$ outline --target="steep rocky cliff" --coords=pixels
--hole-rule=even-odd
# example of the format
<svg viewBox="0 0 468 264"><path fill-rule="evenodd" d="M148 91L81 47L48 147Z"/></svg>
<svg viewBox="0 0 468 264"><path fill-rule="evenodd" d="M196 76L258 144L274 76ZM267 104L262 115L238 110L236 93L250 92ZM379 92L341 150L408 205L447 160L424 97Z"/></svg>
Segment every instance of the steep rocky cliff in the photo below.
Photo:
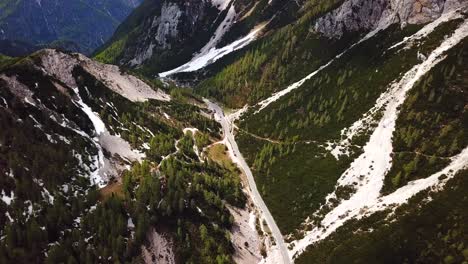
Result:
<svg viewBox="0 0 468 264"><path fill-rule="evenodd" d="M315 30L329 37L339 38L346 32L356 32L366 30L372 30L389 23L399 23L403 27L409 24L424 24L433 21L441 16L442 12L443 13L468 3L466 0L366 0L346 0L340 7L318 19L314 26Z"/></svg>
<svg viewBox="0 0 468 264"><path fill-rule="evenodd" d="M178 67L198 56L205 55L214 49L231 43L247 35L262 23L268 23L271 28L284 25L286 21L290 22L295 12L299 10L302 0L294 2L283 0L268 1L264 0L247 1L243 0L194 0L186 1L171 0L167 1L146 1L121 25L112 39L97 52L96 59L108 63L115 63L126 67L137 68L149 75L154 75L158 73Z"/></svg>

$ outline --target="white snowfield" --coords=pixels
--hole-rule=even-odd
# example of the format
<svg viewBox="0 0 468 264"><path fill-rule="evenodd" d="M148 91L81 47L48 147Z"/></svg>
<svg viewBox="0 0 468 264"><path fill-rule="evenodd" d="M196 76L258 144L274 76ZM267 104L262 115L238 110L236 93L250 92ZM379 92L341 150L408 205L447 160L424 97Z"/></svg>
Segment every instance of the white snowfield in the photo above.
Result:
<svg viewBox="0 0 468 264"><path fill-rule="evenodd" d="M383 186L384 179L392 164L392 136L395 129L396 120L399 112L398 108L405 100L407 94L419 79L445 58L445 52L452 48L468 36L468 21L465 20L454 33L443 41L441 45L432 52L424 62L415 66L403 76L401 80L393 84L389 89L391 96L386 106L381 120L364 148L364 153L354 161L338 181L338 185L343 186L356 184L357 189L350 199L343 201L325 216L321 223L321 227L316 227L305 235L303 239L291 243L292 249L288 252L292 258L296 258L310 245L325 238L351 218L361 218L374 212L379 211L406 203L410 198L419 192L431 187L435 190L442 188L448 180L440 180L439 176L444 174L451 178L460 170L468 167L468 147L459 155L453 158L451 163L444 169L428 178L411 182L393 193L383 197L379 194Z"/></svg>
<svg viewBox="0 0 468 264"><path fill-rule="evenodd" d="M185 64L175 69L165 72L159 74L159 77L167 77L176 73L185 72L191 72L196 71L205 67L215 62L221 58L233 52L243 48L249 44L256 39L258 35L267 24L262 25L257 27L244 37L228 45L221 48L216 48L214 47L209 50L199 54L195 56L192 60Z"/></svg>
<svg viewBox="0 0 468 264"><path fill-rule="evenodd" d="M3 189L1 195L1 199L5 204L10 205L11 205L11 204L14 199L14 195L13 191L8 195L6 194L4 190Z"/></svg>
<svg viewBox="0 0 468 264"><path fill-rule="evenodd" d="M236 15L235 7L231 6L227 13L225 18L224 19L218 27L214 34L207 44L202 48L198 55L195 56L195 58L204 56L205 55L212 49L216 48L216 46L225 34L227 32L228 32L232 25L235 23L237 14Z"/></svg>
<svg viewBox="0 0 468 264"><path fill-rule="evenodd" d="M101 188L106 186L108 180L112 175L116 175L117 164L113 164L112 161L105 157L103 149L105 149L113 155L117 155L129 162L137 161L141 161L145 156L137 150L133 150L128 142L117 136L111 135L104 123L101 119L98 114L93 111L86 103L84 103L78 92L78 88L74 88L75 95L77 99L75 103L79 106L92 122L96 134L94 139L83 133L79 133L90 138L98 150L98 154L94 159L94 167L90 172L90 176L92 180L92 183L97 185Z"/></svg>

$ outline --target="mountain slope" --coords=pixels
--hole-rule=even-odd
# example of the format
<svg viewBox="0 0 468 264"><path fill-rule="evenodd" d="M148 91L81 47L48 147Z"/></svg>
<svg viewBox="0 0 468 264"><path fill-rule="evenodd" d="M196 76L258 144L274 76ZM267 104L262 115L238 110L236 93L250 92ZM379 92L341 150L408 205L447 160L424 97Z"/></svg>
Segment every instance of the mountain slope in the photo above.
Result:
<svg viewBox="0 0 468 264"><path fill-rule="evenodd" d="M249 207L241 185L238 172L230 165L220 165L211 158L209 145L219 140L219 127L199 100L189 94L172 92L174 97L169 96L155 84L123 72L116 66L99 64L79 54L68 54L53 50L43 50L21 59L2 57L0 67L0 121L3 128L0 134L0 263L23 263L102 262L151 261L162 243L167 247L156 256L179 262L207 263L215 259L223 263L232 263L234 258L244 259L246 238L249 237L250 260L260 257L261 239L256 231L244 227L249 218Z"/></svg>
<svg viewBox="0 0 468 264"><path fill-rule="evenodd" d="M352 0L331 2L307 1L301 5L293 23L236 36L205 53L195 53L188 63L159 75L197 84L194 90L200 94L223 102L229 107L239 108L249 104L231 117L238 118L236 139L252 170L262 196L289 244L290 259L299 259L302 253L311 256L315 253L306 250L309 245L328 242L327 237L340 227L360 219L389 208L385 200L394 201L397 206L403 204L411 197L428 188L443 188L447 180L436 180L443 173L450 179L466 167L466 105L463 62L466 39L466 1L389 1ZM265 261L273 264L283 249L273 247ZM439 94L436 88L455 76L462 76ZM395 257L405 257L406 253L400 251ZM428 117L432 111L438 114L432 118ZM380 250L369 246L366 250ZM429 102L423 102L424 98L431 98ZM438 84L431 85L435 78ZM443 108L447 104L454 108Z"/></svg>
<svg viewBox="0 0 468 264"><path fill-rule="evenodd" d="M361 202L368 203L372 201L372 192L367 188L383 188L382 192L396 196L410 185L412 180L428 177L445 168L466 146L466 119L466 99L463 94L465 90L463 83L464 70L460 67L463 63L466 33L466 11L461 11L454 15L445 15L434 23L423 28L409 39L415 42L402 47L401 41L406 44L397 28L391 27L355 46L314 72L301 81L259 103L241 119L239 138L241 149L247 156L263 192L264 198L283 232L292 232L292 227L304 220L304 224L288 237L293 241L307 233L306 238L290 242L291 256L297 258L307 245L313 244L317 241L327 241L327 235L334 232L336 226L354 219L355 207ZM395 144L390 141L390 152L386 158L390 159L388 167L379 167L379 161L375 160L386 148L381 136L372 135L371 131L382 129L383 133L392 132L390 122L381 120L383 127L377 127L381 116L387 114L382 107L393 102L387 100L396 96L392 90L385 98L385 90L398 85L411 89L413 85L396 81L418 61L424 61L432 56L437 59L435 64L421 66L430 68L441 63L445 70L422 76L418 75L413 81L425 82L419 78L439 78L451 72L462 78L456 86L461 93L444 97L448 105L460 98L457 108L444 110L435 104L433 110L416 110L415 100L422 100L420 91L408 98L408 105L401 118L411 120L413 125L397 123ZM453 58L442 61L437 52L439 44L444 51L447 43L458 59L458 67L452 64ZM421 114L436 111L440 119L423 120ZM384 195L377 189L376 199L383 199ZM432 140L435 145L415 145ZM446 115L451 116L446 123L440 120ZM353 124L362 114L371 109L363 118ZM377 140L373 146L369 145L373 137ZM451 35L454 42L444 42ZM423 185L422 189L416 189L414 194L429 186ZM371 206L367 205L359 209L364 211ZM436 92L432 91L430 97L434 98ZM458 169L466 167L465 161ZM442 133L440 129L453 131ZM370 246L366 250L378 250ZM391 150L392 144L396 151ZM413 34L409 31L403 34Z"/></svg>
<svg viewBox="0 0 468 264"><path fill-rule="evenodd" d="M273 0L153 1L147 0L131 14L108 43L96 52L96 59L123 67L102 64L80 55L45 50L23 59L0 56L0 108L5 129L0 134L0 195L0 262L87 262L240 263L463 263L466 259L466 171L468 167L468 2L464 0L316 0L294 1Z"/></svg>
<svg viewBox="0 0 468 264"><path fill-rule="evenodd" d="M2 0L0 4L0 39L5 40L26 42L32 45L53 45L50 47L61 47L89 54L95 49L104 43L113 33L116 28L139 3L137 0L129 0L109 1L105 0L93 1L53 1L49 0L35 1L20 1Z"/></svg>
<svg viewBox="0 0 468 264"><path fill-rule="evenodd" d="M248 1L234 0L212 1L146 1L121 25L112 39L96 54L96 58L102 62L113 63L132 68L137 68L147 75L154 76L161 72L170 70L199 58L198 64L208 60L215 60L214 54L221 54L216 49L248 35L260 24L269 22L269 27L277 27L294 17L294 11L298 10L299 1L295 2L280 0L270 1L266 0ZM237 44L244 45L248 42L244 40ZM175 72L186 71L188 69L179 69ZM249 42L255 38L251 33ZM208 54L208 58L203 58Z"/></svg>

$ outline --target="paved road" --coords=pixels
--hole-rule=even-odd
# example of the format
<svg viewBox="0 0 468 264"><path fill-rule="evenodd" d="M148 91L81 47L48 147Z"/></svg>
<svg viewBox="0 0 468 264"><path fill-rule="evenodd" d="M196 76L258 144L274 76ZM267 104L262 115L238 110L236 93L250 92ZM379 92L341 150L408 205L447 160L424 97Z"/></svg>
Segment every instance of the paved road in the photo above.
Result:
<svg viewBox="0 0 468 264"><path fill-rule="evenodd" d="M225 115L221 107L216 104L205 99L205 102L210 110L214 111L216 120L221 124L224 134L226 143L229 149L231 149L235 157L235 161L244 172L246 174L253 201L262 212L265 219L270 229L283 258L283 263L287 264L291 263L288 252L282 234L272 216L261 196L258 190L252 173L241 153L235 140L233 133L233 126Z"/></svg>

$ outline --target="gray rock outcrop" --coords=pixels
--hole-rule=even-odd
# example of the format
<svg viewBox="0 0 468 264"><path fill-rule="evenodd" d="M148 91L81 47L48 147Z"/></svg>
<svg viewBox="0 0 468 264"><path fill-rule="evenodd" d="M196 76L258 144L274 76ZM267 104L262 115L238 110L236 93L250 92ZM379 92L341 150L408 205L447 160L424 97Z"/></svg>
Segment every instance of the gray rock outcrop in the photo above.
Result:
<svg viewBox="0 0 468 264"><path fill-rule="evenodd" d="M408 24L423 24L433 21L441 16L443 12L455 8L468 4L468 0L347 0L339 7L320 18L315 23L314 30L330 38L339 38L346 32L368 31L376 28L384 21L391 21L395 23L400 23L403 28Z"/></svg>

